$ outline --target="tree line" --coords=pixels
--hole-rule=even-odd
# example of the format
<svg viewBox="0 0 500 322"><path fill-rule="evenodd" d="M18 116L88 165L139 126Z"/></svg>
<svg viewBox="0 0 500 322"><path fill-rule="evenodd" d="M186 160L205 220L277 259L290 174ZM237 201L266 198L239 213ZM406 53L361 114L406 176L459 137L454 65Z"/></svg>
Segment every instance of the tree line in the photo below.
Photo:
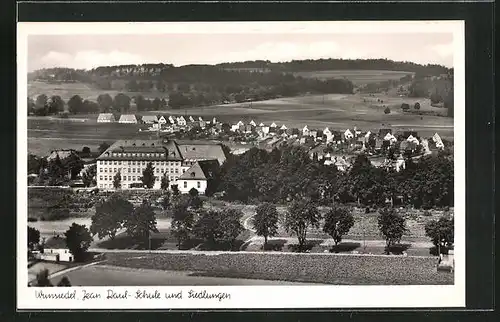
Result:
<svg viewBox="0 0 500 322"><path fill-rule="evenodd" d="M252 223L257 235L264 237L264 244L262 248L266 249L268 238L277 235L280 220L288 233L295 235L298 240L298 250L302 251L306 248L308 231L312 228L320 228L333 239L335 246L333 250L337 248L342 239L354 225L354 218L350 207L334 203L327 208L326 212L323 216L314 200L303 198L292 201L281 219L277 211L276 206L270 203L261 203L256 209L256 213L252 219ZM390 252L391 248L397 245L408 230L404 216L394 208L386 207L380 210L377 223L379 229L386 242L386 253ZM425 227L426 235L431 238L434 245L444 252L454 244L454 224L453 219L449 214L445 214L437 220L430 220Z"/></svg>
<svg viewBox="0 0 500 322"><path fill-rule="evenodd" d="M263 149L253 148L240 156L231 156L222 167L220 177L215 190L223 193L225 199L230 201L287 202L303 197L310 198L316 202L327 204L333 201L341 203L356 203L362 205L384 206L388 203L419 208L446 207L453 207L454 176L452 159L445 154L424 156L416 161L407 155L405 162L407 167L399 172L389 169L374 167L365 154L358 155L349 170L345 172L338 171L335 166L326 166L311 158L308 152L303 147L288 146L280 150L275 148L270 153Z"/></svg>

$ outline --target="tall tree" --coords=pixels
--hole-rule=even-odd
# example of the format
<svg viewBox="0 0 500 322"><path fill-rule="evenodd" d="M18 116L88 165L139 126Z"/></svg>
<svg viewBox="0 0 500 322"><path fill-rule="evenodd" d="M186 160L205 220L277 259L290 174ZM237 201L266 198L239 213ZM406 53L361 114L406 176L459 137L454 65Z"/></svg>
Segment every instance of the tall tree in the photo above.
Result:
<svg viewBox="0 0 500 322"><path fill-rule="evenodd" d="M40 271L39 271L36 276L37 283L36 286L41 287L52 287L53 285L50 281L49 277L49 273L48 269L44 269Z"/></svg>
<svg viewBox="0 0 500 322"><path fill-rule="evenodd" d="M119 189L121 186L121 174L119 170L114 176L113 179L113 185L115 189Z"/></svg>
<svg viewBox="0 0 500 322"><path fill-rule="evenodd" d="M48 105L48 113L51 114L56 114L64 111L64 107L65 103L61 97L57 95L53 95L55 96L52 96Z"/></svg>
<svg viewBox="0 0 500 322"><path fill-rule="evenodd" d="M139 207L135 208L133 212L128 216L124 220L123 226L126 230L127 234L142 241L147 241L150 236L150 232L158 232L157 225L156 217L153 208L148 200L144 199L142 203Z"/></svg>
<svg viewBox="0 0 500 322"><path fill-rule="evenodd" d="M130 108L130 104L131 100L130 97L122 93L118 93L114 98L113 103L113 109L118 112L127 112Z"/></svg>
<svg viewBox="0 0 500 322"><path fill-rule="evenodd" d="M68 109L71 114L75 114L82 113L83 109L83 100L79 95L75 95L71 97L68 102Z"/></svg>
<svg viewBox="0 0 500 322"><path fill-rule="evenodd" d="M299 245L299 250L302 251L306 243L307 230L311 227L319 228L321 218L321 214L319 213L318 209L314 203L306 199L300 200L291 202L293 203L288 207L288 210L285 216L284 225L287 232L292 232L296 234L298 239Z"/></svg>
<svg viewBox="0 0 500 322"><path fill-rule="evenodd" d="M35 247L40 241L40 233L37 229L28 226L28 248L32 251Z"/></svg>
<svg viewBox="0 0 500 322"><path fill-rule="evenodd" d="M85 170L82 174L82 180L85 186L87 187L94 186L96 185L97 165L93 164L85 169Z"/></svg>
<svg viewBox="0 0 500 322"><path fill-rule="evenodd" d="M256 208L256 212L252 220L252 225L256 231L257 235L264 237L264 250L267 243L268 237L275 236L277 232L279 215L276 208L273 204L269 203L263 203Z"/></svg>
<svg viewBox="0 0 500 322"><path fill-rule="evenodd" d="M167 176L166 173L162 176L161 181L161 189L165 191L169 189L169 181Z"/></svg>
<svg viewBox="0 0 500 322"><path fill-rule="evenodd" d="M173 204L172 215L173 219L171 224L172 232L177 239L178 243L177 244L179 250L183 242L187 240L192 232L194 224L194 214L188 208L188 203L183 201Z"/></svg>
<svg viewBox="0 0 500 322"><path fill-rule="evenodd" d="M113 104L113 98L107 93L105 94L100 94L97 98L97 102L99 106L99 108L102 113L106 113L110 112Z"/></svg>
<svg viewBox="0 0 500 322"><path fill-rule="evenodd" d="M324 224L323 231L328 234L332 237L336 246L341 241L343 236L348 233L354 224L354 219L350 211L347 207L335 205L325 214L325 220Z"/></svg>
<svg viewBox="0 0 500 322"><path fill-rule="evenodd" d="M95 208L95 214L91 217L92 223L90 227L90 231L93 235L97 234L99 239L107 237L114 239L118 231L122 226L125 219L133 213L134 209L133 205L119 194L115 193L105 201L98 203Z"/></svg>
<svg viewBox="0 0 500 322"><path fill-rule="evenodd" d="M85 259L85 255L93 239L88 229L83 225L73 223L70 227L65 233L66 240L66 244L69 250L73 255L76 261L82 261Z"/></svg>
<svg viewBox="0 0 500 322"><path fill-rule="evenodd" d="M378 226L380 231L385 238L386 242L386 252L389 252L389 248L397 243L399 243L402 237L407 230L405 220L401 215L396 212L394 208L382 208L380 212L378 219Z"/></svg>
<svg viewBox="0 0 500 322"><path fill-rule="evenodd" d="M145 186L149 189L151 189L154 185L155 180L154 169L155 169L152 164L153 163L149 162L146 167L142 174L141 180L144 186Z"/></svg>
<svg viewBox="0 0 500 322"><path fill-rule="evenodd" d="M448 248L454 244L454 222L453 217L449 216L442 216L437 220L433 220L428 222L425 226L425 231L426 235L430 238L435 246L438 247L443 251Z"/></svg>

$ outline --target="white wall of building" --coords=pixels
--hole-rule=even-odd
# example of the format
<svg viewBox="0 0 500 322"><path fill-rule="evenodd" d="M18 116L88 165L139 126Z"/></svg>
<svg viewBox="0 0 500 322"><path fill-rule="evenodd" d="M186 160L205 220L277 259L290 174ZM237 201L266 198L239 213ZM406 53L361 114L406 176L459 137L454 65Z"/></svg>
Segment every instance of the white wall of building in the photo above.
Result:
<svg viewBox="0 0 500 322"><path fill-rule="evenodd" d="M121 181L121 187L125 189L129 188L131 183L141 183L142 174L147 165L150 161L111 161L97 160L97 187L101 189L114 189L113 184L113 178L119 171L122 178ZM153 165L154 170L154 174L157 180L155 180L154 189L160 189L161 185L161 177L165 174L169 180L170 184L176 184L177 179L182 173L182 161L151 161Z"/></svg>
<svg viewBox="0 0 500 322"><path fill-rule="evenodd" d="M177 181L178 185L178 188L181 193L187 193L193 188L197 189L200 194L204 194L206 190L207 186L207 181L205 180L185 180L181 179Z"/></svg>
<svg viewBox="0 0 500 322"><path fill-rule="evenodd" d="M59 261L69 262L73 262L74 260L73 256L68 249L52 249L48 248L50 249L44 249L44 253L40 254L41 258L41 259L50 260L56 260L56 256L59 255Z"/></svg>

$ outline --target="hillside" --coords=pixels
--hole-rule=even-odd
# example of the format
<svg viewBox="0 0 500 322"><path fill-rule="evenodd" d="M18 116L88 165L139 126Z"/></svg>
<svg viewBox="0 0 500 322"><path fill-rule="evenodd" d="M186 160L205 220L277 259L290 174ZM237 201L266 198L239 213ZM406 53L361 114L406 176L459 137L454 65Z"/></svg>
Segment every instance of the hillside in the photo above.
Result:
<svg viewBox="0 0 500 322"><path fill-rule="evenodd" d="M435 65L421 65L409 62L399 62L383 59L357 60L326 59L274 63L267 61L256 61L207 65L187 65L177 67L171 64L155 64L103 66L88 70L79 70L67 68L54 68L38 70L29 74L28 78L31 84L46 84L42 86L33 86L29 93L31 113L42 115L46 114L45 98L36 103L38 95L45 94L49 97L57 94L49 91L51 87L57 88L64 92L67 84L83 84L83 92L67 93L71 96L80 95L75 101L78 108L70 108L70 112L79 112L89 113L113 109L128 110L131 97L139 110L147 110L168 108L175 109L243 102L259 101L283 97L291 97L309 94L351 94L355 92L373 93L386 92L396 88L409 96L427 98L431 97L436 104L443 104L452 88L449 75L454 71L443 66ZM112 97L103 97L109 95L116 96L121 93L126 93L129 99L121 97L121 102L115 103ZM103 106L97 106L91 102L104 102L108 102ZM85 108L79 108L84 100L88 101ZM39 88L46 88L49 92L41 93Z"/></svg>

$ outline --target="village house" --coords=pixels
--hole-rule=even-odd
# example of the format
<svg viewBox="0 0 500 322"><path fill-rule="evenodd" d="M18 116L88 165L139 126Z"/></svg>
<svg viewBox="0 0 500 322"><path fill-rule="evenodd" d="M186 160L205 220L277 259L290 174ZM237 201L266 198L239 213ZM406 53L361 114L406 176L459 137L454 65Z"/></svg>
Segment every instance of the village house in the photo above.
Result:
<svg viewBox="0 0 500 322"><path fill-rule="evenodd" d="M435 144L436 148L440 149L444 149L444 144L441 138L438 133L435 133L432 139Z"/></svg>
<svg viewBox="0 0 500 322"><path fill-rule="evenodd" d="M336 166L339 171L343 172L347 171L350 167L351 165L347 160L345 156L340 157L336 156L335 156L333 160L333 165Z"/></svg>
<svg viewBox="0 0 500 322"><path fill-rule="evenodd" d="M112 123L116 122L116 120L113 114L111 113L101 113L98 115L97 122L98 123Z"/></svg>
<svg viewBox="0 0 500 322"><path fill-rule="evenodd" d="M344 140L348 141L354 138L354 134L348 129L343 133L343 136Z"/></svg>
<svg viewBox="0 0 500 322"><path fill-rule="evenodd" d="M122 114L120 117L118 122L124 124L136 124L139 122L134 114Z"/></svg>
<svg viewBox="0 0 500 322"><path fill-rule="evenodd" d="M35 257L41 260L57 262L74 262L74 257L71 253L67 247L65 239L61 237L57 236L47 240L42 247L42 251L34 253Z"/></svg>
<svg viewBox="0 0 500 322"><path fill-rule="evenodd" d="M333 134L329 129L327 126L323 131L323 134L325 137L326 142L332 142L334 138Z"/></svg>
<svg viewBox="0 0 500 322"><path fill-rule="evenodd" d="M265 124L261 122L259 125L259 127L264 127L265 125Z"/></svg>
<svg viewBox="0 0 500 322"><path fill-rule="evenodd" d="M171 114L171 117L170 115L168 119L169 121L172 125L176 124L176 120Z"/></svg>
<svg viewBox="0 0 500 322"><path fill-rule="evenodd" d="M306 124L302 130L302 136L306 137L310 135L310 131L307 126Z"/></svg>
<svg viewBox="0 0 500 322"><path fill-rule="evenodd" d="M249 124L250 125L254 127L256 126L256 122L255 124L254 120L251 120Z"/></svg>
<svg viewBox="0 0 500 322"><path fill-rule="evenodd" d="M146 115L142 117L142 122L146 124L153 124L158 122L158 119L156 115Z"/></svg>
<svg viewBox="0 0 500 322"><path fill-rule="evenodd" d="M191 116L189 116L188 119L190 123L194 123L195 121L195 119Z"/></svg>
<svg viewBox="0 0 500 322"><path fill-rule="evenodd" d="M212 125L216 125L219 124L219 123L215 117L214 116L211 122Z"/></svg>
<svg viewBox="0 0 500 322"><path fill-rule="evenodd" d="M186 194L192 189L196 189L198 193L202 195L206 193L207 187L210 185L211 181L215 180L219 167L218 161L214 160L207 160L205 161L197 161L179 177L178 182L178 188L181 193Z"/></svg>
<svg viewBox="0 0 500 322"><path fill-rule="evenodd" d="M158 122L159 124L163 124L162 125L167 123L167 121L165 117L166 116L161 115L160 117L159 115Z"/></svg>
<svg viewBox="0 0 500 322"><path fill-rule="evenodd" d="M186 126L187 124L186 119L182 116L181 116L177 118L177 125L181 126L182 127Z"/></svg>

